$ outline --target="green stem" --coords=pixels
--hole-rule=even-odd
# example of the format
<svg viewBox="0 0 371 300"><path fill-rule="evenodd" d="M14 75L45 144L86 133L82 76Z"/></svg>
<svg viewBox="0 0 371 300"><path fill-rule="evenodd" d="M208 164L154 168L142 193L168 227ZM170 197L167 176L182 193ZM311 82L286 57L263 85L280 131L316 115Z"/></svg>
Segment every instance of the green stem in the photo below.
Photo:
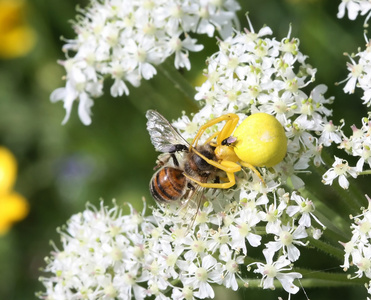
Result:
<svg viewBox="0 0 371 300"><path fill-rule="evenodd" d="M334 246L330 244L320 240L317 240L311 237L308 238L308 239L310 243L309 245L314 247L336 258L340 261L342 262L344 259L344 253L343 249Z"/></svg>
<svg viewBox="0 0 371 300"><path fill-rule="evenodd" d="M348 274L344 272L340 273L317 271L312 270L303 268L293 268L292 272L296 272L301 273L303 277L300 281L300 286L305 287L326 287L353 286L363 286L370 280L367 278L359 278L349 279ZM249 287L254 288L261 287L261 279L253 279L246 278L238 280L239 287L245 287L247 282ZM274 283L276 287L282 287L278 280L276 279ZM253 262L254 260L250 258L246 260Z"/></svg>
<svg viewBox="0 0 371 300"><path fill-rule="evenodd" d="M340 273L330 272L319 271L315 271L303 268L293 268L293 271L301 273L303 275L303 279L307 281L307 287L327 286L328 287L334 286L349 285L363 285L370 280L367 278L356 278L352 279L348 278L348 274L344 272ZM316 285L320 283L326 283L323 285Z"/></svg>
<svg viewBox="0 0 371 300"><path fill-rule="evenodd" d="M363 287L367 280L357 278L353 279L348 279L346 274L336 273L332 273L320 272L322 278L308 278L300 279L300 286L304 288L321 287L331 288L332 287L353 286L359 286ZM242 279L237 280L239 287L246 287L246 282L249 288L261 288L261 279ZM278 280L274 280L274 284L276 288L282 288L282 286ZM305 274L304 277L308 277Z"/></svg>
<svg viewBox="0 0 371 300"><path fill-rule="evenodd" d="M337 243L339 241L346 241L350 240L351 236L350 224L348 223L342 222L345 221L339 217L341 216L338 216L334 218L328 218L318 209L318 205L316 205L316 210L314 213L317 218L326 226L326 228L323 232L323 236L332 241Z"/></svg>
<svg viewBox="0 0 371 300"><path fill-rule="evenodd" d="M370 175L371 174L371 170L366 170L358 173L360 174L358 175Z"/></svg>
<svg viewBox="0 0 371 300"><path fill-rule="evenodd" d="M193 101L194 99L195 92L196 92L194 87L190 84L188 80L187 80L180 74L179 70L175 69L174 65L168 61L170 61L169 59L157 66L158 70L174 84L174 86L184 94L186 98Z"/></svg>

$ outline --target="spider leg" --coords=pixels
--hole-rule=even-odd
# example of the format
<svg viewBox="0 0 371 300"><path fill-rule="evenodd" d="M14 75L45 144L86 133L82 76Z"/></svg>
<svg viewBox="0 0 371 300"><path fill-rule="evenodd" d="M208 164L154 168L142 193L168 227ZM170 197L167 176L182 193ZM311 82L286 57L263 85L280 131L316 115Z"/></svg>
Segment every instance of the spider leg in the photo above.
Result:
<svg viewBox="0 0 371 300"><path fill-rule="evenodd" d="M232 135L233 132L236 127L239 120L239 119L238 115L230 113L224 116L228 116L229 119L228 120L220 132L220 133L217 138L217 145L221 145L222 141Z"/></svg>
<svg viewBox="0 0 371 300"><path fill-rule="evenodd" d="M217 168L226 172L226 173L230 172L232 173L237 172L241 170L241 166L238 164L234 162L227 160L222 160L220 163L214 160L210 159L206 157L198 151L195 149L193 149L191 150L203 159L209 164Z"/></svg>
<svg viewBox="0 0 371 300"><path fill-rule="evenodd" d="M207 139L204 143L204 145L208 144L209 142L212 146L216 147L217 146L215 143L211 143L211 142L214 138L220 134L220 131L216 132Z"/></svg>
<svg viewBox="0 0 371 300"><path fill-rule="evenodd" d="M228 180L230 181L223 183L204 183L197 180L191 177L186 174L184 174L187 178L196 183L202 187L207 188L212 188L227 189L235 185L235 178L234 173L230 172L227 172Z"/></svg>
<svg viewBox="0 0 371 300"><path fill-rule="evenodd" d="M189 148L189 152L193 148L197 146L198 141L205 131L208 128L218 123L223 121L227 121L223 128L218 135L217 142L218 145L220 145L222 140L226 138L230 135L231 135L236 126L238 122L239 118L236 114L230 113L221 116L217 118L213 119L202 125L196 135ZM215 134L211 137L213 138L218 134ZM207 141L211 141L210 137ZM221 134L223 138L220 137Z"/></svg>
<svg viewBox="0 0 371 300"><path fill-rule="evenodd" d="M264 185L265 187L266 185L266 184L263 178L258 170L252 165L246 162L240 161L239 163L243 166L248 168L256 174Z"/></svg>
<svg viewBox="0 0 371 300"><path fill-rule="evenodd" d="M241 170L241 165L248 168L256 174L264 185L266 185L266 184L263 178L258 170L252 165L248 163L243 161L239 161L240 165L234 162L227 160L222 160L220 163L216 161L209 159L200 153L195 149L193 149L194 152L208 163L213 166L227 173L233 173L237 172ZM192 180L198 183L199 185L199 183L188 176L185 176Z"/></svg>

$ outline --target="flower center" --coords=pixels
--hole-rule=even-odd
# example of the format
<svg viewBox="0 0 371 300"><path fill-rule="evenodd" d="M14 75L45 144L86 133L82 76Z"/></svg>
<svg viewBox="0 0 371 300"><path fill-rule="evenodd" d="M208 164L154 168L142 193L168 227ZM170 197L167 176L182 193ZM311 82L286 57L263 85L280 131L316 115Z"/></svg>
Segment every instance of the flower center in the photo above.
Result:
<svg viewBox="0 0 371 300"><path fill-rule="evenodd" d="M314 211L313 205L312 201L306 201L301 203L301 211L305 213L309 213L313 211Z"/></svg>
<svg viewBox="0 0 371 300"><path fill-rule="evenodd" d="M370 260L366 258L362 258L358 264L357 265L361 271L365 272L365 271L369 270L371 266L371 262Z"/></svg>
<svg viewBox="0 0 371 300"><path fill-rule="evenodd" d="M277 273L277 269L272 265L269 264L264 267L264 274L268 276L267 277L273 278L275 277Z"/></svg>
<svg viewBox="0 0 371 300"><path fill-rule="evenodd" d="M138 246L135 246L133 249L133 253L136 258L142 258L144 256L144 252L142 247Z"/></svg>
<svg viewBox="0 0 371 300"><path fill-rule="evenodd" d="M281 114L285 113L287 110L287 106L285 102L281 101L277 101L274 106L274 108L276 112L276 113Z"/></svg>
<svg viewBox="0 0 371 300"><path fill-rule="evenodd" d="M154 260L150 266L151 274L155 276L159 274L159 265L157 260Z"/></svg>
<svg viewBox="0 0 371 300"><path fill-rule="evenodd" d="M198 213L196 219L196 221L198 224L202 224L207 222L208 220L208 216L206 212L202 211Z"/></svg>
<svg viewBox="0 0 371 300"><path fill-rule="evenodd" d="M114 247L111 252L112 259L115 261L120 261L122 259L123 255L122 251L117 247Z"/></svg>
<svg viewBox="0 0 371 300"><path fill-rule="evenodd" d="M146 59L147 55L145 50L140 48L139 48L137 52L137 55L136 55L138 62L144 62Z"/></svg>
<svg viewBox="0 0 371 300"><path fill-rule="evenodd" d="M181 40L177 37L173 37L170 41L169 44L172 50L173 49L175 51L180 51L182 48Z"/></svg>
<svg viewBox="0 0 371 300"><path fill-rule="evenodd" d="M344 161L342 163L338 164L334 167L334 170L338 176L342 175L346 173L348 169L348 163Z"/></svg>
<svg viewBox="0 0 371 300"><path fill-rule="evenodd" d="M298 90L298 83L296 78L292 78L294 79L289 80L286 82L286 86L287 90L291 91L292 92L297 92Z"/></svg>
<svg viewBox="0 0 371 300"><path fill-rule="evenodd" d="M370 232L371 228L371 223L368 221L363 221L365 222L362 222L359 224L359 228L362 233L366 234Z"/></svg>
<svg viewBox="0 0 371 300"><path fill-rule="evenodd" d="M193 290L188 286L187 286L183 288L182 293L183 297L187 300L195 299L193 297Z"/></svg>
<svg viewBox="0 0 371 300"><path fill-rule="evenodd" d="M195 274L197 279L203 282L206 282L208 278L208 274L206 269L202 267L201 267L197 269Z"/></svg>
<svg viewBox="0 0 371 300"><path fill-rule="evenodd" d="M228 62L227 68L228 67L230 69L234 70L237 66L238 68L239 61L237 57L231 57Z"/></svg>
<svg viewBox="0 0 371 300"><path fill-rule="evenodd" d="M353 77L358 77L362 74L363 70L363 66L360 64L355 64L357 65L352 65L351 69L351 73Z"/></svg>
<svg viewBox="0 0 371 300"><path fill-rule="evenodd" d="M244 223L240 225L239 226L239 231L240 235L244 237L248 235L250 232L250 226L249 228L248 224Z"/></svg>
<svg viewBox="0 0 371 300"><path fill-rule="evenodd" d="M293 240L292 234L287 231L282 231L280 235L280 239L282 243L282 244L286 246L292 244Z"/></svg>
<svg viewBox="0 0 371 300"><path fill-rule="evenodd" d="M204 251L205 249L205 245L203 241L199 241L197 240L193 242L191 246L191 250L197 253L200 253Z"/></svg>
<svg viewBox="0 0 371 300"><path fill-rule="evenodd" d="M182 10L179 5L175 5L177 6L172 7L170 15L175 18L179 19L181 18L183 14Z"/></svg>
<svg viewBox="0 0 371 300"><path fill-rule="evenodd" d="M105 295L111 298L115 298L117 295L117 291L113 286L112 284L109 285L104 288L104 291Z"/></svg>
<svg viewBox="0 0 371 300"><path fill-rule="evenodd" d="M278 210L276 209L272 210L269 210L266 215L266 221L269 222L273 222L277 220L278 214Z"/></svg>
<svg viewBox="0 0 371 300"><path fill-rule="evenodd" d="M167 265L171 267L173 267L174 266L176 262L178 257L173 253L174 254L171 254L167 257L166 262Z"/></svg>
<svg viewBox="0 0 371 300"><path fill-rule="evenodd" d="M127 285L131 286L135 284L135 279L131 274L127 273L125 275L124 273L123 279L123 283Z"/></svg>
<svg viewBox="0 0 371 300"><path fill-rule="evenodd" d="M235 262L237 261L231 260L227 262L226 267L227 271L231 273L236 273L238 270L238 264Z"/></svg>

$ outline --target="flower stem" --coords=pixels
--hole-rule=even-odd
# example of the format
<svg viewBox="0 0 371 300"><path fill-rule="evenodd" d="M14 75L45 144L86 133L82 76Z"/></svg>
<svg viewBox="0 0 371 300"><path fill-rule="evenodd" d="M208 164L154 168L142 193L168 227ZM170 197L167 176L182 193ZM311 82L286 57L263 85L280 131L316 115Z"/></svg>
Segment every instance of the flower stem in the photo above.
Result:
<svg viewBox="0 0 371 300"><path fill-rule="evenodd" d="M312 273L302 273L304 278L300 280L300 286L304 288L319 287L324 287L328 288L332 287L353 286L358 286L362 287L368 280L358 278L352 279L348 279L346 273L331 273L327 272L315 271L316 272L306 270ZM246 287L246 281L248 284L248 288L261 288L261 279L250 279L246 278L242 280L237 280L239 287ZM274 280L274 284L276 288L283 288L278 280ZM308 275L311 274L315 274L320 278L310 278ZM295 271L299 271L296 268Z"/></svg>
<svg viewBox="0 0 371 300"><path fill-rule="evenodd" d="M300 281L300 286L305 288L316 287L324 287L328 288L332 287L351 286L362 286L370 280L366 278L357 278L349 279L347 273L339 273L319 271L302 268L293 268L293 272L298 272L304 276ZM261 279L253 279L245 278L242 280L238 280L239 287L246 287L246 281L249 288L261 288ZM274 285L278 288L282 288L282 287L278 280L274 280Z"/></svg>
<svg viewBox="0 0 371 300"><path fill-rule="evenodd" d="M360 174L358 175L370 175L371 174L371 170L366 170L358 173Z"/></svg>
<svg viewBox="0 0 371 300"><path fill-rule="evenodd" d="M157 66L158 70L167 78L174 84L174 86L184 94L186 98L193 101L194 99L195 92L195 88L190 84L188 80L186 80L174 66L175 65L171 64L169 59Z"/></svg>
<svg viewBox="0 0 371 300"><path fill-rule="evenodd" d="M344 252L339 246L339 248L332 245L323 241L314 239L315 238L309 237L308 238L308 239L310 243L309 245L313 246L318 249L342 261L344 260Z"/></svg>
<svg viewBox="0 0 371 300"><path fill-rule="evenodd" d="M366 278L357 278L349 279L348 274L344 272L340 273L327 272L321 271L315 271L303 268L293 268L293 270L302 274L304 279L300 282L306 287L312 287L325 286L329 287L333 286L352 285L363 285L370 280ZM303 284L305 281L305 285Z"/></svg>

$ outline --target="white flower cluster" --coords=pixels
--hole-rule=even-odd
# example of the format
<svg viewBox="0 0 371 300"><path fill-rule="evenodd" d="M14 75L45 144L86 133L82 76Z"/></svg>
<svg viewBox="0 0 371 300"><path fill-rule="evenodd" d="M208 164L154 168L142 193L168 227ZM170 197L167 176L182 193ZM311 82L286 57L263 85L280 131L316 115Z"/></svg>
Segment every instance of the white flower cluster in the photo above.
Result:
<svg viewBox="0 0 371 300"><path fill-rule="evenodd" d="M290 272L293 262L299 258L300 252L298 246L302 246L308 235L315 236L321 231L312 227L314 204L295 193L291 195L279 190L274 201L269 205L267 196L258 198L256 194L243 190L236 192L241 200L229 202L226 207L225 196L213 196L214 200L201 208L192 226L184 219L187 215L174 214L174 207L164 207L153 210L153 216L146 217L132 209L130 214L124 216L116 204L111 210L101 204L100 210L90 205L83 213L75 215L69 220L66 230L61 232L62 250L56 247L47 261L47 277L40 278L47 291L38 294L41 299L142 299L149 297L156 299L196 299L213 298L215 294L212 285L218 284L234 290L243 285L247 287L250 280L241 277L241 271L253 271L262 277L261 284L263 288L275 289L274 279L278 279L287 293L294 294L300 289L293 284L294 280L303 277L298 272ZM263 236L269 236L271 241L266 243L263 252L266 261L252 263L246 267L245 259L251 248L261 246ZM223 206L223 211L215 212L214 207Z"/></svg>
<svg viewBox="0 0 371 300"><path fill-rule="evenodd" d="M325 99L324 94L328 88L323 84L315 86L309 93L309 97L304 91L314 81L315 69L305 62L307 57L299 51L299 40L290 37L291 31L281 42L265 36L272 34L270 27L263 28L256 34L250 24L250 29L220 42L219 46L220 50L208 59L208 68L205 72L207 79L199 89L196 98L205 106L190 120L186 115L172 124L182 132L185 138L192 140L200 126L204 124L211 119L227 113L237 113L242 120L252 113L264 112L275 116L285 129L288 140L288 150L285 159L279 164L270 169L266 169L267 177L273 180L278 179L285 183L289 177L295 188L301 188L304 184L303 180L296 175L300 172L306 172L311 162L317 167L322 163L321 152L323 146L328 146L333 142L339 143L341 139L329 117L333 113L325 106L333 102L333 98ZM221 127L212 129L217 131Z"/></svg>
<svg viewBox="0 0 371 300"><path fill-rule="evenodd" d="M103 83L106 77L112 78L111 95L115 97L130 93L127 83L138 87L142 78L148 80L156 74L155 66L161 63L168 57L175 54L175 68L190 68L190 62L188 58L188 51L199 51L204 47L196 43L195 39L191 38L190 33L198 33L213 36L215 30L219 31L223 38L229 35L237 24L236 12L239 8L239 4L234 0L215 1L211 0L191 0L187 1L175 0L144 0L134 1L112 0L91 0L90 6L80 12L81 14L74 23L74 29L77 35L75 39L67 41L63 48L67 59L61 62L66 71L66 86L57 89L50 95L53 102L63 100L66 111L66 116L63 123L68 121L74 101L79 101L78 112L81 121L86 125L91 123L90 110L93 103L93 98L103 95Z"/></svg>
<svg viewBox="0 0 371 300"><path fill-rule="evenodd" d="M332 134L332 123L326 119L332 113L324 106L333 100L322 97L327 88L323 85L315 86L309 97L301 90L314 79L315 70L305 63L306 58L298 49L298 40L287 37L280 42L263 36L272 33L268 26L256 33L252 30L240 33L220 43L220 51L210 58L207 73L207 80L198 91L197 97L205 106L190 120L185 116L173 123L186 139L192 140L200 126L212 118L229 112L238 113L242 119L252 112L262 111L275 115L285 128L288 139L288 154L284 161L272 169L261 168L266 185L244 171L236 174L236 187L228 190L216 189L203 190L203 206L198 209L194 199L164 206L154 209L150 218L132 211L130 215L123 216L117 207L110 210L103 207L98 211L89 208L82 214L73 217L69 223L66 234L62 234L63 249L54 252L45 271L53 273L51 277L41 278L47 291L39 297L58 299L62 298L143 299L148 296L157 299L177 299L214 298L213 284L219 284L236 291L239 286L248 286L251 281L241 275L255 273L261 276L260 287L274 289L276 278L288 294L298 293L299 288L293 283L303 275L292 271L293 264L300 258L300 247L306 247L310 238L320 239L323 226L313 214L315 204L295 192L287 193L280 185L290 176L296 186L302 186L302 181L294 174L299 170L307 170L310 159L320 165L321 146L328 145L338 137ZM252 248L262 255L258 261L247 258ZM217 124L205 133L208 137L218 130L222 124Z"/></svg>
<svg viewBox="0 0 371 300"><path fill-rule="evenodd" d="M323 183L331 185L337 177L340 185L343 189L348 189L349 185L348 176L355 178L361 173L365 171L365 167L371 167L371 154L370 121L369 116L361 119L362 126L359 130L355 125L351 125L352 134L349 138L342 130L344 123L338 127L334 127L334 133L338 138L334 141L339 144L339 148L344 149L347 154L359 158L355 167L349 166L349 162L345 159L336 157L332 167L323 176ZM367 107L371 107L371 44L365 34L366 46L364 50L359 49L358 53L351 55L347 54L351 62L347 64L347 68L350 72L346 79L340 83L346 82L343 91L352 95L357 87L364 91L361 98ZM349 11L352 20L358 15L354 13L359 10L364 14L368 12L371 8L371 1L343 1L341 6L343 10L346 3ZM339 15L342 11L341 17L344 11L339 9Z"/></svg>
<svg viewBox="0 0 371 300"><path fill-rule="evenodd" d="M361 278L365 276L370 279L368 290L368 293L371 294L371 250L370 246L371 242L371 200L366 194L369 204L368 208L363 210L362 214L354 217L352 217L354 223L351 225L352 233L352 237L350 241L346 243L341 243L344 247L345 254L343 267L345 271L349 269L350 265L356 267L357 269L353 278Z"/></svg>
<svg viewBox="0 0 371 300"><path fill-rule="evenodd" d="M371 9L371 2L368 0L342 0L338 8L339 10L337 16L338 18L342 18L345 14L347 9L348 14L348 18L351 20L355 20L359 14L364 15L368 13Z"/></svg>
<svg viewBox="0 0 371 300"><path fill-rule="evenodd" d="M362 118L362 126L359 130L355 125L351 126L352 130L352 135L348 138L344 137L339 147L345 150L349 154L356 157L359 157L355 169L355 171L359 173L364 171L365 167L371 167L371 122L370 118Z"/></svg>
<svg viewBox="0 0 371 300"><path fill-rule="evenodd" d="M348 154L358 158L358 160L355 167L350 167L347 160L335 157L335 161L332 168L325 173L324 177L327 176L331 185L333 179L339 176L339 183L342 188L348 188L349 182L344 175L348 174L355 178L360 174L364 173L368 173L371 166L371 126L370 111L368 111L368 116L361 119L362 126L360 129L353 125L351 126L352 134L349 138L342 131L340 127L338 131L342 136L342 140L339 146L342 149ZM352 236L350 241L346 243L341 243L344 247L344 263L342 266L346 272L351 266L356 269L355 274L352 278L360 278L365 277L370 279L369 283L365 285L370 296L371 294L371 221L371 199L366 195L368 202L368 209L362 208L362 214L350 218L354 221L351 226L352 232ZM371 74L370 70L371 66L371 44L365 33L366 47L364 50L359 49L357 54L353 55L348 55L351 62L346 65L350 72L345 81L344 93L353 94L356 87L363 90L362 103L368 107L371 107ZM338 17L343 17L347 7L349 19L354 20L359 14L363 15L368 14L364 22L365 26L371 15L371 2L366 0L349 1L343 0L339 7Z"/></svg>
<svg viewBox="0 0 371 300"><path fill-rule="evenodd" d="M362 51L360 50L354 57L350 56L349 57L352 62L347 64L347 68L350 72L346 79L342 82L346 81L344 88L345 93L353 94L356 87L363 90L363 95L361 99L363 100L363 104L369 107L371 104L371 44L365 35L366 43L366 49ZM359 58L357 62L353 59L356 57Z"/></svg>

